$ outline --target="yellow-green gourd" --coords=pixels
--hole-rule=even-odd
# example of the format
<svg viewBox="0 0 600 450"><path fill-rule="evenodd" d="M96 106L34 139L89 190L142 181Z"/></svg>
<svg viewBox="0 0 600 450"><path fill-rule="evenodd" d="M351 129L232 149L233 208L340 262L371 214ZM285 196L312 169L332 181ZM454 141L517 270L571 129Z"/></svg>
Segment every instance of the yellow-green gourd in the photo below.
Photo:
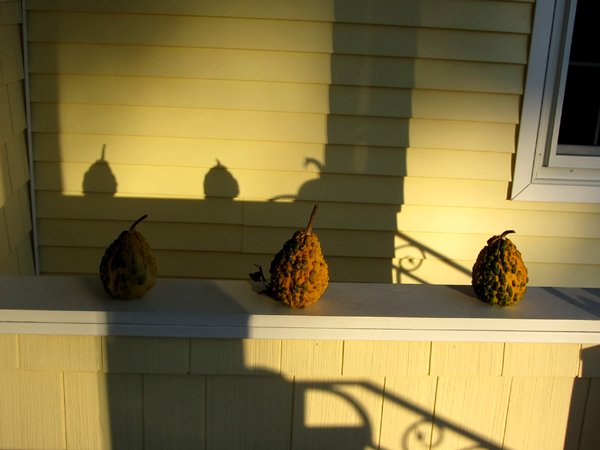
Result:
<svg viewBox="0 0 600 450"><path fill-rule="evenodd" d="M129 229L122 232L118 237L106 250L99 267L100 279L106 292L115 298L128 300L142 297L154 286L157 274L157 266L156 261L145 238L135 227L148 216L144 215L134 222Z"/></svg>

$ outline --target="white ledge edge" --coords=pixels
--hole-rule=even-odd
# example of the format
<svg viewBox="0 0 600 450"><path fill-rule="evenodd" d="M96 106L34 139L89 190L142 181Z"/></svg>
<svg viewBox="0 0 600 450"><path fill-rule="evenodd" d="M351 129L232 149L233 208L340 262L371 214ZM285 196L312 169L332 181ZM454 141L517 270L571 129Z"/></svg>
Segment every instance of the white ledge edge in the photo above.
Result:
<svg viewBox="0 0 600 450"><path fill-rule="evenodd" d="M523 300L517 305L504 308L495 307L482 303L473 296L470 286L410 285L367 283L331 283L319 303L302 310L290 309L257 292L249 281L158 279L156 287L141 300L121 301L109 298L95 277L77 276L0 276L0 334L35 334L209 338L304 339L359 340L446 341L578 343L600 343L600 289L529 287Z"/></svg>

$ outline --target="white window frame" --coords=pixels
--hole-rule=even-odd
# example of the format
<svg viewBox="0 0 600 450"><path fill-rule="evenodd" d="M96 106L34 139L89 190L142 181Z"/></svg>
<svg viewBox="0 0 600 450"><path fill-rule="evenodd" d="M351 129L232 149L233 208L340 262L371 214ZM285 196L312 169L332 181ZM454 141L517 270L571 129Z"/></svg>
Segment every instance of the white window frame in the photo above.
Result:
<svg viewBox="0 0 600 450"><path fill-rule="evenodd" d="M558 130L566 70L568 60L576 0L537 0L535 13L521 117L511 195L511 200L594 203L600 203L600 157L588 156L557 155L556 150Z"/></svg>

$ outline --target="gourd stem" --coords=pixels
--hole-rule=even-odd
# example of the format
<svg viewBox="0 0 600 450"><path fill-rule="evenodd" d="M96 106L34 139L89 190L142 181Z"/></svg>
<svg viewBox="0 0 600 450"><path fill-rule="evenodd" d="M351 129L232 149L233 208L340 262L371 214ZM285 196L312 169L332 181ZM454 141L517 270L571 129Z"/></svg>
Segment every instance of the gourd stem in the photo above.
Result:
<svg viewBox="0 0 600 450"><path fill-rule="evenodd" d="M308 224L306 228L306 235L308 235L312 234L312 229L315 218L316 213L318 208L318 204L315 204L312 211Z"/></svg>
<svg viewBox="0 0 600 450"><path fill-rule="evenodd" d="M512 233L516 233L515 232L514 230L507 230L503 232L500 236L501 239L505 237L507 235Z"/></svg>
<svg viewBox="0 0 600 450"><path fill-rule="evenodd" d="M143 216L138 219L130 226L129 231L133 231L136 226L141 222L149 216L146 214L143 215Z"/></svg>

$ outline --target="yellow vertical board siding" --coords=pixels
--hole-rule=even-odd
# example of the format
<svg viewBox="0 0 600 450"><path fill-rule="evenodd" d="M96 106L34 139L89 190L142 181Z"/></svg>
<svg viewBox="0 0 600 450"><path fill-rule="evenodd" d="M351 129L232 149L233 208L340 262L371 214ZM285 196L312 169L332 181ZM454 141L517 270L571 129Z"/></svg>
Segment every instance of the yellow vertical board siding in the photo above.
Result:
<svg viewBox="0 0 600 450"><path fill-rule="evenodd" d="M0 335L0 370L17 369L18 367L18 335L4 334L6 335Z"/></svg>
<svg viewBox="0 0 600 450"><path fill-rule="evenodd" d="M277 450L289 446L291 427L292 401L292 383L278 377L248 376L223 376L207 376L206 448L267 449Z"/></svg>
<svg viewBox="0 0 600 450"><path fill-rule="evenodd" d="M190 357L190 348L189 339L175 338L131 337L121 337L107 336L102 339L104 370L110 373L189 373Z"/></svg>
<svg viewBox="0 0 600 450"><path fill-rule="evenodd" d="M503 371L503 376L529 376L552 377L575 377L579 372L580 348L580 344L548 344L526 343L505 343L505 349Z"/></svg>
<svg viewBox="0 0 600 450"><path fill-rule="evenodd" d="M0 376L0 448L19 450L20 449L65 449L65 434L63 388L62 376L59 372L1 371Z"/></svg>
<svg viewBox="0 0 600 450"><path fill-rule="evenodd" d="M502 373L502 368L504 348L504 344L500 343L438 342L433 342L431 349L431 363L430 374L442 376L500 376Z"/></svg>
<svg viewBox="0 0 600 450"><path fill-rule="evenodd" d="M504 439L504 447L527 450L542 449L563 449L564 447L573 382L573 378L533 377L514 377L512 381L512 386Z"/></svg>
<svg viewBox="0 0 600 450"><path fill-rule="evenodd" d="M386 449L403 448L410 449L429 449L433 423L433 418L437 381L437 377L386 377L382 413L380 447Z"/></svg>
<svg viewBox="0 0 600 450"><path fill-rule="evenodd" d="M94 373L64 373L64 380L66 416L67 449L94 449L111 448L111 427L108 408L108 401L104 376Z"/></svg>
<svg viewBox="0 0 600 450"><path fill-rule="evenodd" d="M205 448L206 400L206 381L204 377L196 376L166 375L146 375L143 382L144 386L144 448L160 450L172 448L201 450Z"/></svg>
<svg viewBox="0 0 600 450"><path fill-rule="evenodd" d="M378 448L382 406L383 379L378 378L362 378L351 380L324 377L320 379L297 377L294 383L293 427L291 449L320 448Z"/></svg>
<svg viewBox="0 0 600 450"><path fill-rule="evenodd" d="M342 371L342 365L343 341L316 340L282 340L281 359L281 371L284 376L301 376L305 375L322 376L328 376L341 375Z"/></svg>
<svg viewBox="0 0 600 450"><path fill-rule="evenodd" d="M362 377L367 376L396 376L427 375L429 371L430 343L424 342L365 341L344 341L342 374L349 377L356 376Z"/></svg>
<svg viewBox="0 0 600 450"><path fill-rule="evenodd" d="M279 374L281 357L281 340L258 339L191 339L191 373L200 374L237 374L241 375L264 374Z"/></svg>
<svg viewBox="0 0 600 450"><path fill-rule="evenodd" d="M94 336L69 336L47 335L19 335L19 367L26 370L59 371L100 371L102 367L101 338Z"/></svg>
<svg viewBox="0 0 600 450"><path fill-rule="evenodd" d="M479 447L502 446L506 416L510 393L510 379L497 377L439 377L435 403L435 414L431 439L431 448L450 449L468 447Z"/></svg>
<svg viewBox="0 0 600 450"><path fill-rule="evenodd" d="M585 415L583 421L580 440L579 443L579 450L594 450L598 445L598 429L597 425L600 420L600 378L595 377L588 380L590 381L586 404Z"/></svg>
<svg viewBox="0 0 600 450"><path fill-rule="evenodd" d="M90 449L125 448L134 450L143 448L143 420L142 377L138 375L132 375L89 373L65 373L65 395L67 448L75 450L84 449Z"/></svg>

